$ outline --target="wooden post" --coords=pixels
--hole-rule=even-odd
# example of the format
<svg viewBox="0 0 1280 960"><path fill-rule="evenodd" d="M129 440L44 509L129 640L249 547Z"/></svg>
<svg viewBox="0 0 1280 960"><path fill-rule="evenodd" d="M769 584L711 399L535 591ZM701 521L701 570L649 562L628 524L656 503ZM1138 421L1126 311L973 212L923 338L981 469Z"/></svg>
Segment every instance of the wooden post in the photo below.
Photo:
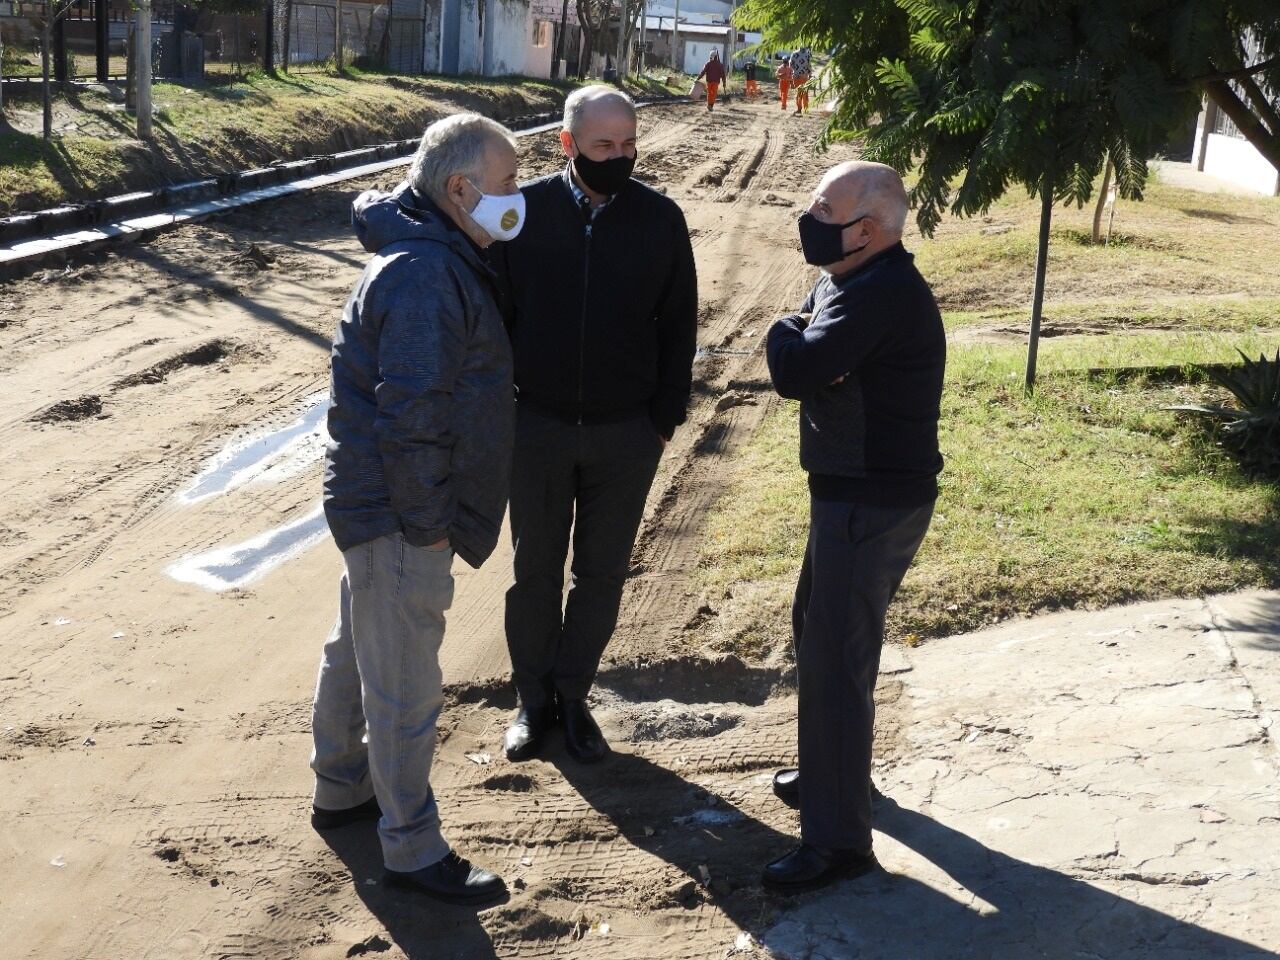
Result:
<svg viewBox="0 0 1280 960"><path fill-rule="evenodd" d="M1053 191L1051 179L1046 174L1041 189L1041 216L1030 329L1029 335L1025 385L1027 393L1033 392L1035 383L1041 320L1045 283L1050 227L1053 205Z"/></svg>
<svg viewBox="0 0 1280 960"><path fill-rule="evenodd" d="M135 32L135 53L137 60L135 69L136 87L137 133L139 139L147 140L152 137L152 52L151 29L151 0L138 0L137 18Z"/></svg>

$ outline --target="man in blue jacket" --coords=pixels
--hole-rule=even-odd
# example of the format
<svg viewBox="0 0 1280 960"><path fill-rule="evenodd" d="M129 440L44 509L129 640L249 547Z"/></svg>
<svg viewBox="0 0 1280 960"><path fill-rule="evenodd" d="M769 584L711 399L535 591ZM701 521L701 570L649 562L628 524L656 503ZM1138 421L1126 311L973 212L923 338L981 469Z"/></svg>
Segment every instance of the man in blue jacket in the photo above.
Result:
<svg viewBox="0 0 1280 960"><path fill-rule="evenodd" d="M344 559L338 620L324 648L313 710L315 792L312 824L321 831L377 817L387 881L453 903L482 903L503 895L503 880L457 856L444 839L429 777L443 692L438 653L454 588L451 566L454 554L478 568L496 546L508 497L514 415L511 355L484 249L519 233L525 203L518 191L515 144L507 129L478 115L457 115L428 127L405 183L390 195L367 191L355 202L354 221L363 246L373 255L345 308L334 342L324 504L328 524Z"/></svg>
<svg viewBox="0 0 1280 960"><path fill-rule="evenodd" d="M524 186L531 226L501 251L518 396L511 506L515 580L507 595L506 634L521 708L504 741L510 760L533 757L558 718L569 755L580 763L601 760L608 749L586 701L603 653L615 627L632 549L661 452L687 413L696 340L697 291L693 256L685 219L676 203L631 177L636 160L636 113L630 98L610 86L588 86L567 98L561 142L568 161L565 169ZM572 587L564 600L564 569L572 529Z"/></svg>
<svg viewBox="0 0 1280 960"><path fill-rule="evenodd" d="M822 180L798 226L804 256L823 273L798 313L778 320L767 336L767 361L776 390L781 396L800 400L800 460L808 474L811 499L810 531L793 607L793 633L799 682L799 768L781 771L774 778L775 793L800 807L801 845L765 868L764 884L785 892L806 890L872 869L871 774L875 687L888 607L928 529L938 491L936 478L942 467L937 431L945 361L945 334L935 299L901 242L909 200L900 177L888 166L856 161L835 166Z"/></svg>

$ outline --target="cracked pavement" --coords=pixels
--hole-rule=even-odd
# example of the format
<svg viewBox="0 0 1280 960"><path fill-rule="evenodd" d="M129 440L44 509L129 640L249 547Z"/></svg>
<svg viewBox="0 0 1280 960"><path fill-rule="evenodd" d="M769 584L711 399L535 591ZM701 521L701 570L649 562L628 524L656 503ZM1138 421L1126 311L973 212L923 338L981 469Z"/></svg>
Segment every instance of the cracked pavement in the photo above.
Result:
<svg viewBox="0 0 1280 960"><path fill-rule="evenodd" d="M964 958L1135 958L1239 960L1280 956L1280 758L1274 722L1280 711L1280 592L1252 592L1199 600L1162 601L1092 612L1069 612L1023 621L909 650L886 649L884 670L905 683L903 751L877 769L875 780L889 799L877 808L877 851L886 871L792 903L763 937L763 951L782 960L960 960Z"/></svg>

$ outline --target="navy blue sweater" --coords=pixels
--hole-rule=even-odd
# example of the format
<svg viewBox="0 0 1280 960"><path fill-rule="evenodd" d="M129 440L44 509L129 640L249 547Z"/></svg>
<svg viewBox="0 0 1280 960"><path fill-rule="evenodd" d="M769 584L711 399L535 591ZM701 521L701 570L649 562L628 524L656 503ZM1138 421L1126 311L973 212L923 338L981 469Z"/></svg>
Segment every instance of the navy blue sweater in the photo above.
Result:
<svg viewBox="0 0 1280 960"><path fill-rule="evenodd" d="M519 403L571 423L602 423L648 416L658 432L669 439L686 417L697 331L697 287L693 254L684 217L676 203L633 178L591 220L575 200L563 171L526 184L527 223L515 240L498 246L497 266L505 287L504 310L515 358L515 379Z"/></svg>
<svg viewBox="0 0 1280 960"><path fill-rule="evenodd" d="M810 473L810 490L816 499L861 502L885 506L921 506L937 498L937 475L942 468L937 433L946 348L942 319L930 288L914 265L914 257L898 242L842 277L821 276L799 313L778 320L767 335L768 365L778 394L801 401L800 428L801 465Z"/></svg>

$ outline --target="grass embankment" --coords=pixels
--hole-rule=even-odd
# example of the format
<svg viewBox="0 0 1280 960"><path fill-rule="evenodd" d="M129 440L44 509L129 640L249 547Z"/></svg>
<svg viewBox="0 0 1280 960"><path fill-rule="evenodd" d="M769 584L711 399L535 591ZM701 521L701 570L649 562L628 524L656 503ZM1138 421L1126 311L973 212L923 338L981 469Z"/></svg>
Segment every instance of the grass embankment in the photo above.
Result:
<svg viewBox="0 0 1280 960"><path fill-rule="evenodd" d="M1125 243L1106 249L1083 246L1075 233L1088 212L1065 214L1051 252L1046 328L1063 335L1041 342L1040 385L1031 399L1022 390L1026 312L1034 258L1035 205L1013 198L996 207L990 222L949 222L933 240L908 239L944 308L951 343L940 438L947 463L933 527L890 613L891 638L940 636L1035 612L1280 584L1280 485L1246 478L1203 436L1160 407L1223 394L1182 370L1188 363L1231 362L1238 347L1253 355L1280 347L1280 276L1268 254L1280 232L1280 201L1194 193L1153 185L1146 203L1121 207ZM789 599L808 528L807 488L797 465L795 404L787 403L766 421L706 528L703 577L710 603L721 613L707 638L717 646L759 656L778 651L787 641ZM982 234L995 225L1008 232Z"/></svg>
<svg viewBox="0 0 1280 960"><path fill-rule="evenodd" d="M429 121L457 110L472 110L501 119L557 109L577 82L506 78L424 77L314 71L278 76L256 73L195 89L162 82L155 85L154 142L136 140L134 121L122 111L118 92L74 91L55 100L55 139L46 143L40 136L40 98L35 91L5 98L5 118L10 126L0 126L0 215L245 168L279 158L291 159L417 135Z"/></svg>

